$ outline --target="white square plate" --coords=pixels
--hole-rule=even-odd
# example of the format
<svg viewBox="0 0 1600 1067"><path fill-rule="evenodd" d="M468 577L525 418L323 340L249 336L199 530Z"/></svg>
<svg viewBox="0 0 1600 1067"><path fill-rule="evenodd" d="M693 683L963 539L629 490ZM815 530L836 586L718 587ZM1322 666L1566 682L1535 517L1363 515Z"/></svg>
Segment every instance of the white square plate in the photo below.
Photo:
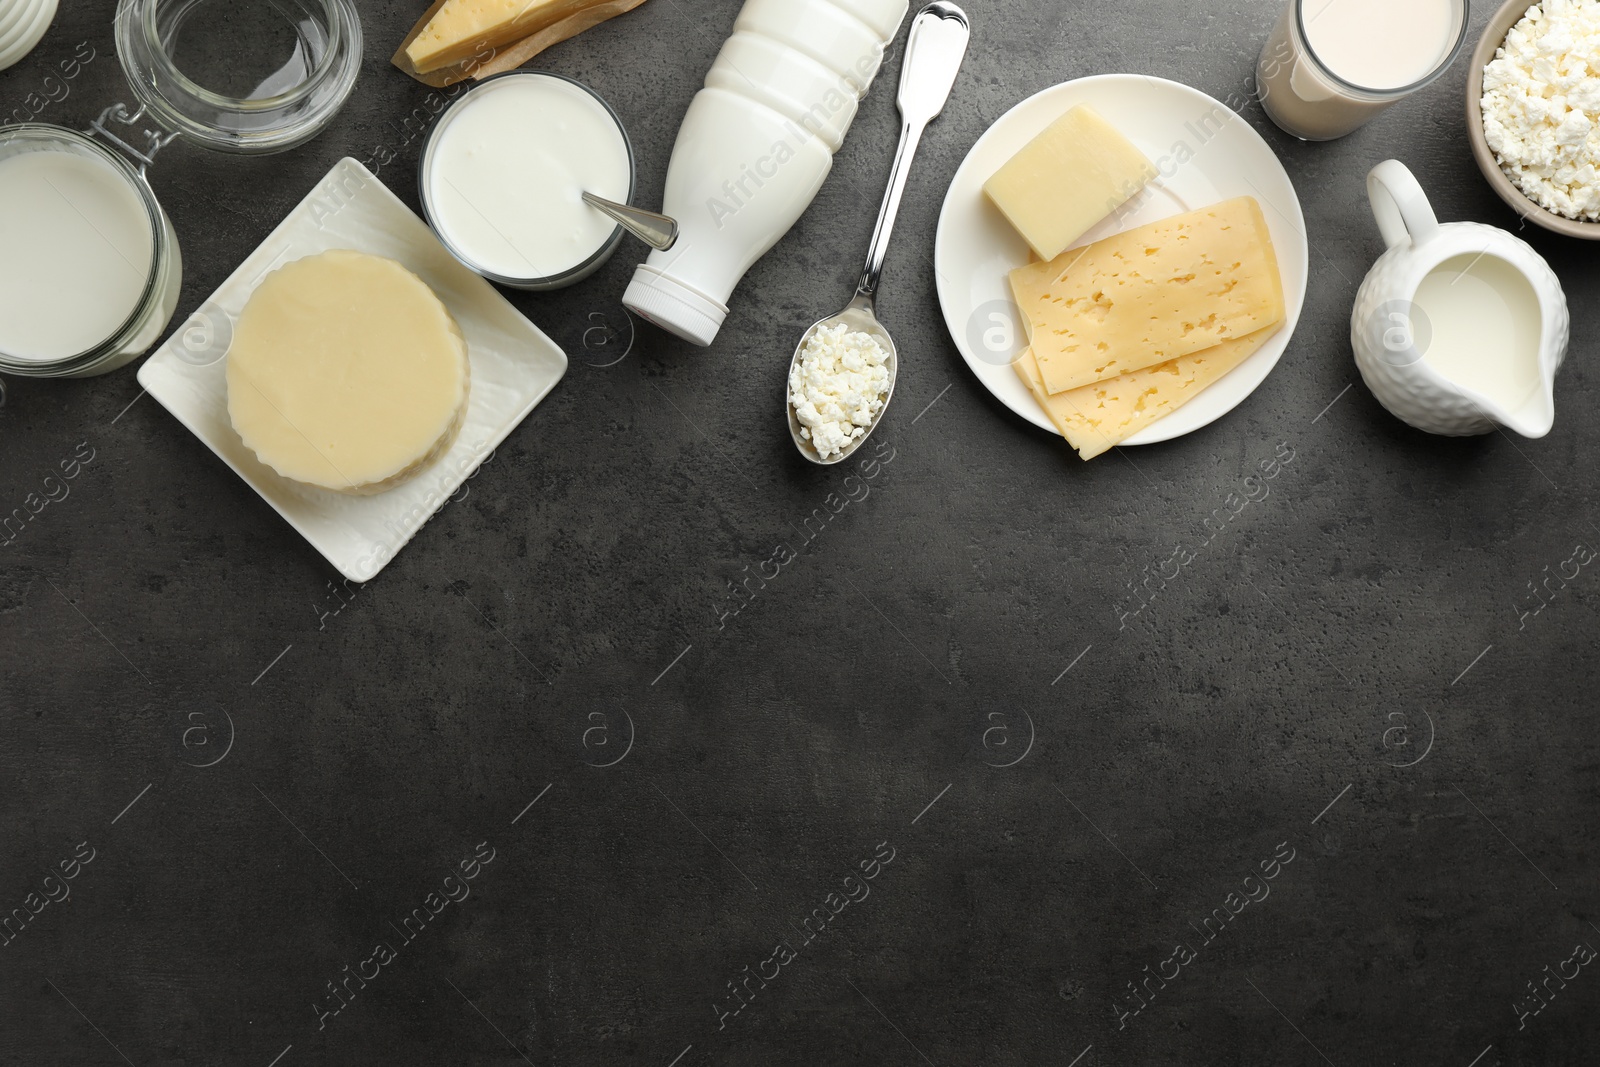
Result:
<svg viewBox="0 0 1600 1067"><path fill-rule="evenodd" d="M564 376L569 362L563 351L484 280L456 261L416 215L359 162L347 158L342 161L184 325L139 369L141 385L237 473L345 576L360 583L373 579ZM233 324L263 277L284 263L333 249L350 249L397 260L430 285L457 320L468 343L472 382L466 422L452 450L412 481L375 497L348 496L289 481L259 462L231 427L227 409L224 367Z"/></svg>

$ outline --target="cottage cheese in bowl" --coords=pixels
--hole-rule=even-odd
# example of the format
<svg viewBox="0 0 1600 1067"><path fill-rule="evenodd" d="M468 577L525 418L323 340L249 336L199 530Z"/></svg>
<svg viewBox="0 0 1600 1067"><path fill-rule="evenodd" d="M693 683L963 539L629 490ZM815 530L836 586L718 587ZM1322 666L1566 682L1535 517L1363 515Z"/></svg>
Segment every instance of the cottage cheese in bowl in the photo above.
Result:
<svg viewBox="0 0 1600 1067"><path fill-rule="evenodd" d="M1600 0L1547 0L1528 8L1483 70L1481 108L1486 139L1506 177L1528 198L1554 214L1581 222L1600 222Z"/></svg>

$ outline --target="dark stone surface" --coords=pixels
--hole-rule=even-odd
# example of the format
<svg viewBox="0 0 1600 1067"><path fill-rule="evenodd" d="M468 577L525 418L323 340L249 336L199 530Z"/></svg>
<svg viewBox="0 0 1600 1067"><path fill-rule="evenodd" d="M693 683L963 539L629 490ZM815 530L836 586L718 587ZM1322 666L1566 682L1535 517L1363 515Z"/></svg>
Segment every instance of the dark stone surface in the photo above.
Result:
<svg viewBox="0 0 1600 1067"><path fill-rule="evenodd" d="M1462 124L1464 67L1341 143L1293 144L1247 106L1298 182L1315 246L1307 311L1283 364L1235 414L1188 439L1083 464L980 389L943 331L932 282L933 229L942 191L971 143L1011 104L1056 81L1115 69L1167 75L1222 97L1243 91L1277 0L1105 3L973 2L976 42L953 103L925 144L891 260L883 313L902 344L902 392L880 436L893 457L807 545L795 529L846 482L795 457L776 409L783 367L800 328L843 302L868 238L896 133L892 92L873 92L820 200L788 239L750 274L719 344L702 353L642 329L628 358L582 343L593 323L619 324L632 249L579 289L513 300L573 353L569 378L387 571L332 617L331 567L163 410L140 395L132 369L85 382L16 382L0 420L0 511L19 506L82 441L94 460L0 557L0 906L9 915L84 841L94 860L0 952L0 1062L94 1065L529 1064L1071 1064L1145 1064L1576 1064L1593 1062L1600 977L1584 969L1520 1028L1514 1006L1596 930L1596 573L1588 568L1524 626L1517 605L1596 531L1595 250L1528 231L1568 286L1576 327L1549 439L1438 440L1400 425L1357 382L1346 334L1355 286L1380 249L1361 186L1371 164L1398 155L1419 174L1442 218L1516 224L1473 168ZM182 314L201 301L341 156L388 144L401 158L381 176L413 205L416 147L396 125L429 94L386 63L421 4L364 1L368 57L356 100L321 139L287 156L245 161L175 145L152 173L188 254ZM594 84L635 135L647 198L659 191L678 121L732 21L736 0L659 0L550 52L541 63ZM124 91L113 53L110 0L69 4L37 53L0 77L0 114L20 104L82 40L99 56L43 118L80 127ZM1294 461L1122 632L1118 604L1284 445ZM483 841L495 858L411 942L396 929ZM883 842L893 861L808 945L800 926ZM1196 928L1281 846L1295 858L1212 942ZM799 557L720 630L728 584L756 571L785 542ZM1196 957L1120 1030L1117 1005L1182 941ZM325 984L363 966L381 941L397 954L338 1016ZM785 938L798 953L738 1016L727 984L762 969Z"/></svg>

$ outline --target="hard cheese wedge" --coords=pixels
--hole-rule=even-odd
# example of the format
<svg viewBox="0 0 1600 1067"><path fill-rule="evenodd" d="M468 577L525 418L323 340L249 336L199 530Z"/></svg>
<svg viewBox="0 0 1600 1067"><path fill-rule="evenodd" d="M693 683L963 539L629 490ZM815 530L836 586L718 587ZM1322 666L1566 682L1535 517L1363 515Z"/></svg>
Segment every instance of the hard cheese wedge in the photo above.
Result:
<svg viewBox="0 0 1600 1067"><path fill-rule="evenodd" d="M1255 352L1279 329L1273 326L1196 353L1101 382L1053 394L1046 392L1033 351L1025 349L1013 366L1059 430L1085 461L1093 459L1189 402Z"/></svg>
<svg viewBox="0 0 1600 1067"><path fill-rule="evenodd" d="M1081 104L1067 112L1021 150L984 185L985 192L1042 260L1052 260L1090 229L1141 191L1159 173L1149 159L1091 107Z"/></svg>
<svg viewBox="0 0 1600 1067"><path fill-rule="evenodd" d="M1011 284L1047 391L1055 394L1197 352L1277 324L1285 315L1282 281L1270 233L1256 199L1243 197L1130 230L1066 253L1049 262L1031 264L1012 271Z"/></svg>
<svg viewBox="0 0 1600 1067"><path fill-rule="evenodd" d="M405 51L418 74L424 74L477 57L485 57L493 50L521 40L581 10L598 6L606 0L446 0Z"/></svg>
<svg viewBox="0 0 1600 1067"><path fill-rule="evenodd" d="M457 323L431 289L398 262L353 251L335 250L289 263L265 277L239 316L226 364L228 411L235 430L260 460L288 479L352 495L374 495L412 478L451 447L464 419L471 387L467 347Z"/></svg>

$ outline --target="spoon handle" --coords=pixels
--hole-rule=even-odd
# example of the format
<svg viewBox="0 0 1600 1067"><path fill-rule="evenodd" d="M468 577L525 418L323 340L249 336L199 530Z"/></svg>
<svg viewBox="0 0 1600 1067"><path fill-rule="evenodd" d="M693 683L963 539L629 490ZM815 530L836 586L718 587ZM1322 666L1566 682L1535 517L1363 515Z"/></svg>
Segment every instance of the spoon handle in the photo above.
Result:
<svg viewBox="0 0 1600 1067"><path fill-rule="evenodd" d="M966 53L970 37L970 23L964 11L954 3L938 0L920 11L910 30L902 72L898 103L903 122L900 144L856 296L870 302L876 297L889 246L914 159L924 130L942 111L949 98Z"/></svg>
<svg viewBox="0 0 1600 1067"><path fill-rule="evenodd" d="M867 262L858 284L857 296L869 300L875 299L885 264L887 253L913 160L926 124L904 121L900 143L887 195L882 207L868 255Z"/></svg>
<svg viewBox="0 0 1600 1067"><path fill-rule="evenodd" d="M615 202L586 191L583 195L583 200L615 221L627 231L654 249L660 251L669 251L675 244L679 235L679 222L666 215Z"/></svg>

